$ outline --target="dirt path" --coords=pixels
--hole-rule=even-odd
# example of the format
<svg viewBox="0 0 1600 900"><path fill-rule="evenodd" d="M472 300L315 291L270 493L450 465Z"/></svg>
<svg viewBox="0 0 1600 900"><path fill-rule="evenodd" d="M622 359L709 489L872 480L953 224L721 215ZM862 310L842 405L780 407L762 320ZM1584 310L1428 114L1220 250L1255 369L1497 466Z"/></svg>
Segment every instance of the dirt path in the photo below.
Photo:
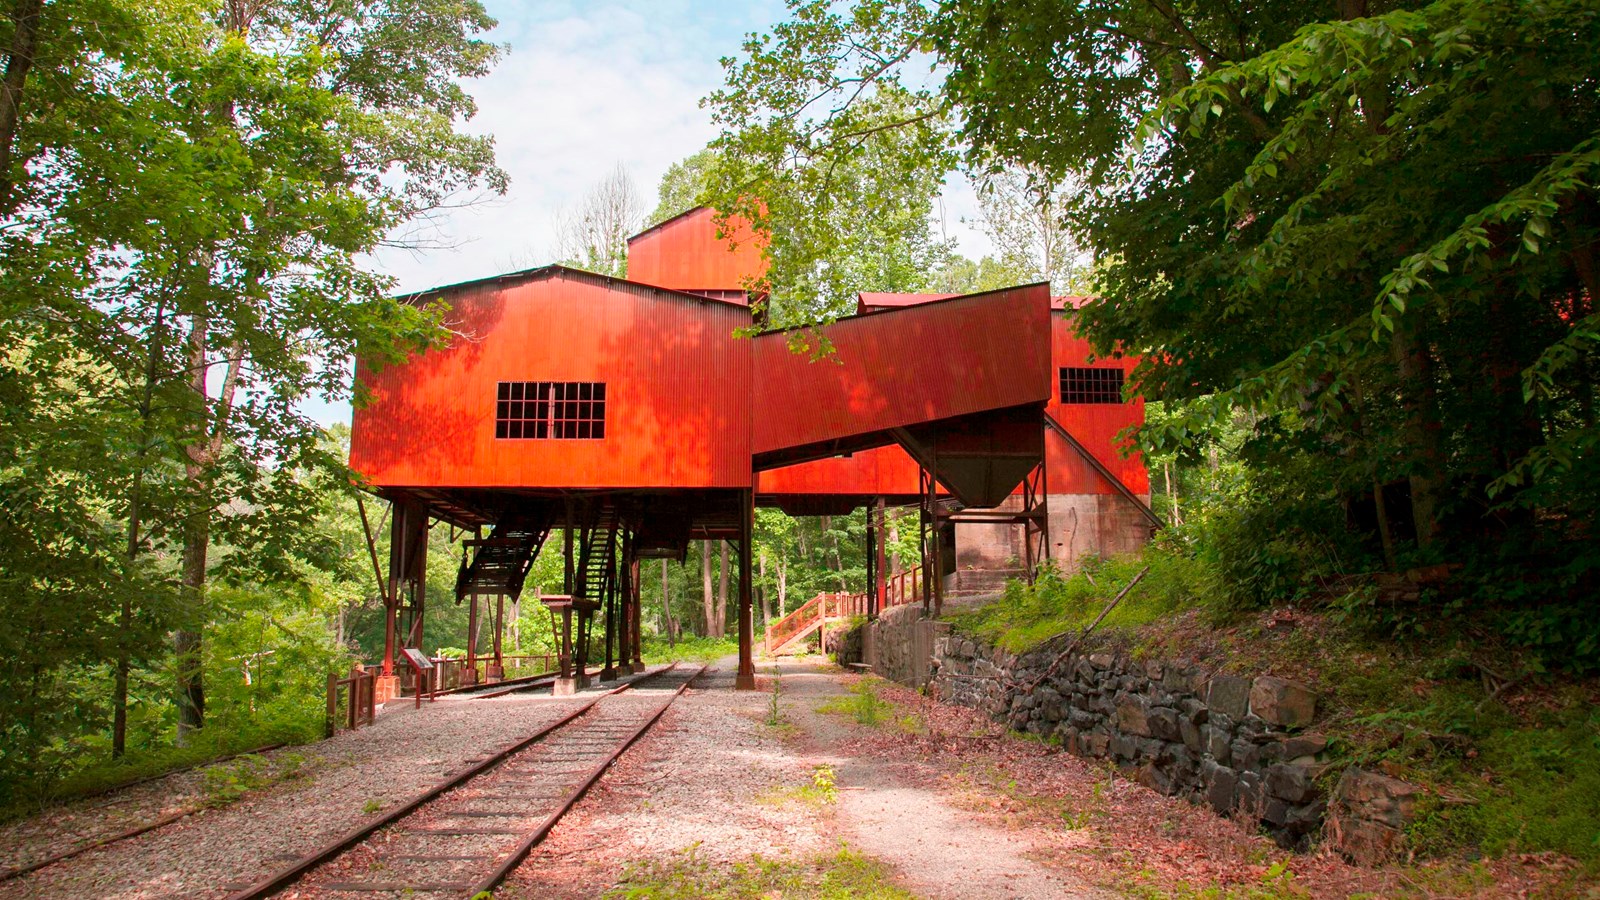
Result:
<svg viewBox="0 0 1600 900"><path fill-rule="evenodd" d="M911 777L888 760L849 751L853 727L845 717L815 711L829 699L846 696L848 678L814 660L785 660L768 667L780 677L787 712L807 737L802 743L812 765L833 765L839 790L837 825L841 837L858 850L893 866L906 888L927 899L1090 898L1108 896L1064 874L1050 870L1024 855L1028 848L1012 834L948 803L928 780Z"/></svg>

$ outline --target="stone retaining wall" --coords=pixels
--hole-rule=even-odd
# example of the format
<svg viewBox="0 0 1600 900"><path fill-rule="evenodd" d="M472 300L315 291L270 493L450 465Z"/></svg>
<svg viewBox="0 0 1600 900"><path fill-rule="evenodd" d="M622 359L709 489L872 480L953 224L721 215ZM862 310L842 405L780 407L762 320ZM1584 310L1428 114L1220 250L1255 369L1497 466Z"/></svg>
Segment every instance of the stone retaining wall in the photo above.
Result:
<svg viewBox="0 0 1600 900"><path fill-rule="evenodd" d="M873 667L873 672L883 677L918 688L926 684L932 672L934 652L939 635L948 633L949 624L923 618L920 605L910 604L889 609L864 627L864 657Z"/></svg>
<svg viewBox="0 0 1600 900"><path fill-rule="evenodd" d="M1075 652L1061 658L1059 647L1043 647L1020 657L958 635L947 635L936 648L930 691L945 700L981 709L1020 732L1053 737L1075 755L1112 760L1152 789L1206 803L1220 813L1256 817L1284 846L1303 847L1322 821L1327 803L1315 783L1327 743L1320 735L1298 731L1315 719L1316 697L1303 686L1275 677L1246 678L1212 674L1194 665L1137 660L1123 652Z"/></svg>

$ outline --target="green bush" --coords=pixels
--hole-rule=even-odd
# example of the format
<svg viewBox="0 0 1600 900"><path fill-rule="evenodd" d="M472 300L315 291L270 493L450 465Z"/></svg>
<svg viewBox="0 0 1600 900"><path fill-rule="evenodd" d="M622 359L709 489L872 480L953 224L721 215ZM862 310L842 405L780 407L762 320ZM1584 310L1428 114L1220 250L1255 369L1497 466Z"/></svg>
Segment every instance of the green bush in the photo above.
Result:
<svg viewBox="0 0 1600 900"><path fill-rule="evenodd" d="M648 664L659 664L673 661L703 663L710 663L738 652L738 641L736 635L717 638L691 636L678 639L674 645L659 637L647 636L642 640L642 656Z"/></svg>
<svg viewBox="0 0 1600 900"><path fill-rule="evenodd" d="M1134 629L1195 603L1203 576L1198 561L1167 544L1154 544L1137 553L1100 560L1086 560L1077 572L1069 576L1052 569L1045 570L1031 586L1015 579L1008 584L1003 598L983 607L950 615L958 630L981 638L1013 652L1024 652L1061 633L1080 630L1098 617L1107 604L1144 569L1149 570L1107 616L1101 629Z"/></svg>

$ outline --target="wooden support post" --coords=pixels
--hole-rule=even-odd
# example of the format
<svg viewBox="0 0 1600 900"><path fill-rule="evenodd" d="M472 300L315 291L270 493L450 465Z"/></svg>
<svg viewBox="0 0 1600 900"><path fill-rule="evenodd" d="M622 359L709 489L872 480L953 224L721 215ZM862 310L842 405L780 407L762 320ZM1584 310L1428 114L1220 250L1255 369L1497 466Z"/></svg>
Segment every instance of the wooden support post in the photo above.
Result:
<svg viewBox="0 0 1600 900"><path fill-rule="evenodd" d="M632 549L632 543L625 529L622 534L622 553L619 567L618 614L617 666L620 672L631 672L630 662L632 619L632 592L633 574L630 556Z"/></svg>
<svg viewBox="0 0 1600 900"><path fill-rule="evenodd" d="M336 726L338 679L337 673L329 672L327 679L327 691L325 725L325 737L330 738L334 735Z"/></svg>
<svg viewBox="0 0 1600 900"><path fill-rule="evenodd" d="M607 574L604 580L605 586L602 599L605 629L605 650L604 663L599 678L603 681L616 679L615 656L618 620L617 609L617 596L616 585L610 569L615 560L607 560Z"/></svg>
<svg viewBox="0 0 1600 900"><path fill-rule="evenodd" d="M425 586L426 545L428 534L426 505L410 500L396 500L392 506L388 590L385 600L385 651L382 674L387 677L395 675L395 656L401 644L398 628L398 614L402 598L410 595L413 613L413 620L404 646L420 645L422 591Z"/></svg>
<svg viewBox="0 0 1600 900"><path fill-rule="evenodd" d="M561 609L560 678L569 680L572 676L573 650L572 631L573 625L571 608L570 603Z"/></svg>
<svg viewBox="0 0 1600 900"><path fill-rule="evenodd" d="M739 660L735 686L737 690L756 690L753 660L753 628L752 545L754 510L753 501L754 491L748 489L742 491L741 502L739 552L740 557L738 622L739 628Z"/></svg>
<svg viewBox="0 0 1600 900"><path fill-rule="evenodd" d="M466 660L467 672L465 683L470 684L477 684L477 648L478 624L478 595L474 592L469 594L469 618L466 650L467 654Z"/></svg>

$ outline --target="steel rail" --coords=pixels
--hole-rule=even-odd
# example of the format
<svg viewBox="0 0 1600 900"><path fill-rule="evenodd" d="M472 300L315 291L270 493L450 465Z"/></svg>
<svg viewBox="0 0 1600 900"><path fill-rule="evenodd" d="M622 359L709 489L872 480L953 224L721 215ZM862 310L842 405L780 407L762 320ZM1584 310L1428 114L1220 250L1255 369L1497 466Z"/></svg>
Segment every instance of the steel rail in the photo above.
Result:
<svg viewBox="0 0 1600 900"><path fill-rule="evenodd" d="M581 783L566 795L556 810L514 848L510 856L501 862L492 873L472 888L469 897L492 892L522 863L533 849L545 839L555 826L620 757L652 727L668 709L709 666L703 666L688 679L643 723L624 741L603 760L592 768Z"/></svg>
<svg viewBox="0 0 1600 900"><path fill-rule="evenodd" d="M14 879L95 849L101 848L163 827L209 808L203 805L179 810L138 826L100 838L96 838L76 847L0 872L0 883ZM152 775L82 796L84 798L101 796L225 762L245 756L267 752L287 746L283 743L276 743Z"/></svg>
<svg viewBox="0 0 1600 900"><path fill-rule="evenodd" d="M394 824L446 793L500 765L504 761L593 710L601 700L629 689L643 681L676 669L677 663L673 664L602 693L570 713L436 785L418 794L387 813L346 833L313 853L247 887L227 895L226 900L262 900L298 881L306 874L347 851L382 829Z"/></svg>

